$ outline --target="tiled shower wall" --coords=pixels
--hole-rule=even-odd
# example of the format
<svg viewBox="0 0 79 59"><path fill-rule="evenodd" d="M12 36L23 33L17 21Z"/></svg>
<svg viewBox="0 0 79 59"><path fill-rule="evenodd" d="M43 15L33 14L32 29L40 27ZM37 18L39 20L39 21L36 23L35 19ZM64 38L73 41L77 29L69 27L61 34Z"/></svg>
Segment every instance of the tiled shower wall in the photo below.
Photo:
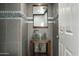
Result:
<svg viewBox="0 0 79 59"><path fill-rule="evenodd" d="M2 4L1 2L0 7L0 43L1 41L0 46L0 55L4 55L2 56L6 55L7 57L7 55L11 56L15 56L20 55L18 56L23 55L27 54L25 53L27 52L25 49L24 51L25 47L24 44L22 47L22 43L25 43L26 42L27 44L27 34L26 36L27 30L27 28L26 28L27 27L27 24L25 24L25 22L24 21L26 17L25 18L26 14L23 14L27 12L25 11L26 9L26 4L20 4L12 3L14 4L11 3L7 4L9 3ZM26 33L25 33L21 30L23 30L26 29L26 31ZM23 27L26 25L26 27L25 28ZM22 53L22 52L23 49L23 52L26 52L24 53ZM27 47L27 45L26 43L26 47Z"/></svg>

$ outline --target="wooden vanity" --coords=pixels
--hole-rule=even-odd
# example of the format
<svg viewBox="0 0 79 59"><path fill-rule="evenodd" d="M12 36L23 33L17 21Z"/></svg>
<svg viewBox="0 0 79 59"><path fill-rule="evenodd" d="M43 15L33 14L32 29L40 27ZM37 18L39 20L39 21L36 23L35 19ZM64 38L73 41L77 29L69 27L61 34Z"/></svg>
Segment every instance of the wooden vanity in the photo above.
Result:
<svg viewBox="0 0 79 59"><path fill-rule="evenodd" d="M30 52L31 56L51 56L51 40L31 40L30 43ZM33 51L35 50L35 46L34 48L35 44L46 44L46 52L37 52Z"/></svg>

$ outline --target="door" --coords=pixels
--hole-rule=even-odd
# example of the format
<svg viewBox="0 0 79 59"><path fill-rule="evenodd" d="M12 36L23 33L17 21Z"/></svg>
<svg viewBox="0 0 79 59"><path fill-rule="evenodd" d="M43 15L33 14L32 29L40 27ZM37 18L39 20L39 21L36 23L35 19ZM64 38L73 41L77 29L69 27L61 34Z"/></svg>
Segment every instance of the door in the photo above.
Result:
<svg viewBox="0 0 79 59"><path fill-rule="evenodd" d="M78 41L79 43L78 39L78 35L79 29L78 30L79 27L79 23L78 25L79 21L78 22L79 18L79 4L75 3L77 4L73 3L60 3L59 6L59 55L62 56L77 56L78 54Z"/></svg>

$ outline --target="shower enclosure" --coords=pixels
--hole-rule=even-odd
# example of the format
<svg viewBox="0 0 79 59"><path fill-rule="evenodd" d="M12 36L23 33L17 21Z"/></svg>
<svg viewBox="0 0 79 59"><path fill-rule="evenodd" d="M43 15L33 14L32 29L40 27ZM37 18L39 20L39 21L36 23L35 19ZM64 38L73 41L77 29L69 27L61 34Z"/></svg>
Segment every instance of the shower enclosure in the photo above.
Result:
<svg viewBox="0 0 79 59"><path fill-rule="evenodd" d="M58 30L57 27L54 26L57 24L55 20L58 20L58 4L56 3L47 3L45 4L41 3L43 5L47 5L48 7L48 14L47 19L48 17L47 21L48 21L47 27L48 26L47 28L34 28L33 25L34 27L33 15L32 11L33 5L38 5L39 3L0 3L0 56L29 56L31 55L30 46L30 42L32 38L33 31L35 30L39 30L40 33L45 33L47 37L47 38L51 40L51 53L52 57L54 55L58 55L58 38L56 38L56 35L59 35L54 33L58 32L56 31Z"/></svg>

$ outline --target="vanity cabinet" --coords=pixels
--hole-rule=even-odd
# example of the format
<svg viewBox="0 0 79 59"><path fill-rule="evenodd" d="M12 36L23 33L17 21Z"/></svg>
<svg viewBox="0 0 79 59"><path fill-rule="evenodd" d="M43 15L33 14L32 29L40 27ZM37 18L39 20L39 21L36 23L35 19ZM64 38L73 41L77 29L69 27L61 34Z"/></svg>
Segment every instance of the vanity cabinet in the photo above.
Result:
<svg viewBox="0 0 79 59"><path fill-rule="evenodd" d="M31 40L30 43L30 52L31 56L50 56L51 54L51 40ZM34 46L38 45L37 46L37 47ZM41 46L40 47L40 45L41 45Z"/></svg>

